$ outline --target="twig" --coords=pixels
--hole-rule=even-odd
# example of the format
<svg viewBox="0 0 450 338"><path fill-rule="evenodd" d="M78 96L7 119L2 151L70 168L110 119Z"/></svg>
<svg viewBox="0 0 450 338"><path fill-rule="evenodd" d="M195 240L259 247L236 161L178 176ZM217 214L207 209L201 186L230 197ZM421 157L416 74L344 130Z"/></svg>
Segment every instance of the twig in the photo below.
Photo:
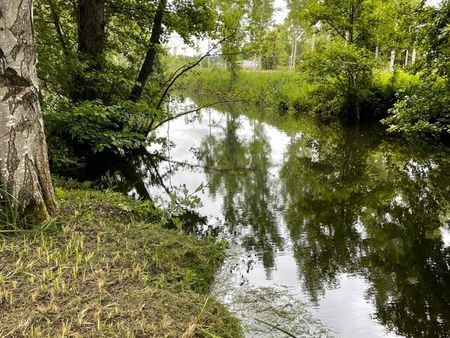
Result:
<svg viewBox="0 0 450 338"><path fill-rule="evenodd" d="M284 333L290 337L297 338L299 338L298 337L287 331L277 326L260 319L256 318L255 319L255 320L268 326L279 331Z"/></svg>

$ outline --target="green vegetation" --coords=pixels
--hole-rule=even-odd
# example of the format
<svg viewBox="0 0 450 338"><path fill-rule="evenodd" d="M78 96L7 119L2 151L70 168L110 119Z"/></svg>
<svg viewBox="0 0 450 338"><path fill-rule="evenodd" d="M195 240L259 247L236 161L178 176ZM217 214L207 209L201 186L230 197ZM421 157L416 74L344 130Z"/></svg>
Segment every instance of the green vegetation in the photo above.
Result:
<svg viewBox="0 0 450 338"><path fill-rule="evenodd" d="M67 190L57 188L56 192L61 207L55 223L44 232L17 233L2 237L0 241L0 258L2 262L0 277L0 301L2 317L0 332L1 337L137 337L141 336L190 337L240 337L239 324L224 308L208 295L209 285L218 266L224 257L224 243L208 240L199 240L174 230L163 229L158 223L160 215L148 202L138 202L120 194L109 191Z"/></svg>
<svg viewBox="0 0 450 338"><path fill-rule="evenodd" d="M169 99L177 85L209 97L237 98L279 111L277 123L298 131L302 114L332 117L338 127L342 121L358 123L362 120L381 121L390 132L436 142L450 139L450 0L433 5L422 0L285 0L287 15L282 23L275 24L276 3L272 0L152 0L8 0L8 6L1 5L0 90L0 249L0 307L3 313L0 335L41 337L64 336L183 336L239 337L239 325L221 305L208 297L209 285L224 254L224 245L207 238L201 241L181 232L188 229L195 233L194 217L203 218L191 211L202 201L185 187L179 196L165 185L168 175L159 175L159 161L169 160L160 154L171 147L170 140L158 137L157 129L171 120L202 110L200 106L183 112ZM260 251L265 267L275 268L275 253L285 245L271 199L269 144L264 137L264 128L254 123L254 137L243 144L233 141L239 125L236 116L228 117L223 139L209 135L197 154L210 168L215 164L261 170L223 180L224 174L205 169L211 193L220 193L222 183L229 186L228 218L250 224L257 236L245 236L243 247ZM287 228L294 240L299 241L297 222L308 214L312 232L336 218L330 205L341 207L355 199L363 202L368 189L358 190L348 183L364 179L368 150L349 148L346 154L334 147L346 148L355 135L323 130L332 137L310 151L323 147L320 161L295 152L294 145L305 150L320 138L294 139L284 155L287 162L281 167L282 191L300 213L286 214ZM61 176L93 179L96 188L113 187L148 201L135 201L110 191L55 189L61 208L56 204L50 171ZM192 57L170 56L164 44L176 34L193 49L206 42L209 48ZM168 210L156 208L148 186L160 184L170 199ZM336 241L317 239L321 249L354 265L348 252L337 252ZM363 220L375 237L383 220L361 217L354 211L352 222ZM389 208L397 191L388 191L389 199L370 200L367 206ZM317 266L298 243L292 247L299 260ZM353 159L351 175L339 177L339 170ZM322 269L333 283L339 269ZM370 172L390 170L378 163L389 163L383 157ZM298 181L306 188L310 181L309 195L299 194ZM309 279L313 275L309 266L299 267ZM435 219L423 219L434 226L434 233L441 224ZM341 233L352 239L354 232L343 228ZM380 276L389 275L392 271L382 266ZM396 175L407 182L405 169ZM131 178L131 184L121 175L126 171ZM310 293L320 294L310 282ZM233 200L242 190L244 199ZM148 151L162 145L155 155ZM315 163L305 169L301 162ZM408 222L399 218L399 228ZM407 169L410 158L400 165Z"/></svg>
<svg viewBox="0 0 450 338"><path fill-rule="evenodd" d="M185 79L184 85L189 88L191 94L201 94L232 97L248 100L262 107L283 111L288 111L295 115L307 113L332 115L340 113L342 108L345 104L345 97L341 95L337 86L309 81L309 77L305 73L282 70L257 72L245 70L241 71L237 80L230 86L230 74L224 69L217 68L213 70L200 69ZM386 71L380 71L372 77L371 83L364 86L365 92L360 95L360 104L368 109L371 118L384 117L388 108L395 101L396 93L405 91L417 84L419 77L400 70L393 73Z"/></svg>
<svg viewBox="0 0 450 338"><path fill-rule="evenodd" d="M268 107L296 112L336 116L347 121L372 120L382 120L389 131L409 136L449 139L448 91L449 57L448 41L449 13L450 3L444 0L438 5L432 6L426 2L413 0L357 0L295 1L286 1L289 12L285 22L279 25L264 24L263 15L257 24L250 22L248 28L250 42L242 43L235 50L240 56L239 60L253 60L252 70L243 70L238 76L234 68L228 77L221 68L200 71L186 80L190 88L194 87L198 91L220 95L237 96ZM262 25L266 29L259 29L257 34L252 34L252 29L256 29ZM270 72L262 72L257 70L277 70Z"/></svg>

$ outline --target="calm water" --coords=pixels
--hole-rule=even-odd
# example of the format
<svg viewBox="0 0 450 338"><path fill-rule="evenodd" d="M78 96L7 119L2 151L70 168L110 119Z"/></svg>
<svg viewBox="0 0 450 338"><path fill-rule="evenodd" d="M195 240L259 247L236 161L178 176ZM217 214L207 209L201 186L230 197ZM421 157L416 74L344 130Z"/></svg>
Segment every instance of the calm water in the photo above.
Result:
<svg viewBox="0 0 450 338"><path fill-rule="evenodd" d="M215 293L242 319L249 337L286 337L286 335L257 320L268 322L300 337L450 337L450 153L446 149L391 140L375 127L345 127L335 122L320 122L311 118L271 120L255 108L228 104L215 109L205 109L197 117L172 121L159 132L158 137L167 137L172 143L171 149L162 151L162 155L172 160L159 163L159 177L169 190L185 186L190 193L203 184L205 188L196 194L203 200L199 209L230 243L229 257L217 277ZM159 194L164 201L164 190L153 185L149 172L144 187L154 196ZM189 100L181 105L195 104Z"/></svg>

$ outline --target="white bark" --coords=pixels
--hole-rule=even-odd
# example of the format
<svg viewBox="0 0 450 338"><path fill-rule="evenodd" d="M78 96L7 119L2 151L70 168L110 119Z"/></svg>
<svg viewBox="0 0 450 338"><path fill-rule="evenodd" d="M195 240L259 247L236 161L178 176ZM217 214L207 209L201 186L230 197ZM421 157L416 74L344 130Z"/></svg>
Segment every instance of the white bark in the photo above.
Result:
<svg viewBox="0 0 450 338"><path fill-rule="evenodd" d="M38 81L36 71L36 53L32 25L32 0L0 0L0 179L4 187L16 198L22 210L30 222L41 221L47 218L49 212L53 211L55 204L49 170L45 137L41 112L38 97Z"/></svg>
<svg viewBox="0 0 450 338"><path fill-rule="evenodd" d="M296 30L294 29L292 33L292 39L291 52L289 60L289 68L292 69L294 68L294 63L293 59L294 57L294 53L296 41Z"/></svg>
<svg viewBox="0 0 450 338"><path fill-rule="evenodd" d="M297 29L294 29L293 38L293 43L291 57L291 69L295 69L296 64L297 48L298 40L298 36Z"/></svg>
<svg viewBox="0 0 450 338"><path fill-rule="evenodd" d="M391 53L390 61L390 65L389 70L392 71L394 70L395 62L396 55L396 51L394 50L392 50Z"/></svg>
<svg viewBox="0 0 450 338"><path fill-rule="evenodd" d="M375 58L377 61L379 54L379 47L380 46L376 45L375 54Z"/></svg>
<svg viewBox="0 0 450 338"><path fill-rule="evenodd" d="M316 41L316 36L315 27L314 29L311 41L311 51L313 52L315 51Z"/></svg>
<svg viewBox="0 0 450 338"><path fill-rule="evenodd" d="M405 55L405 59L404 66L407 67L408 67L409 57L409 51L407 48Z"/></svg>
<svg viewBox="0 0 450 338"><path fill-rule="evenodd" d="M415 65L416 61L416 57L417 53L416 48L414 47L412 52L412 56L411 61L412 65Z"/></svg>

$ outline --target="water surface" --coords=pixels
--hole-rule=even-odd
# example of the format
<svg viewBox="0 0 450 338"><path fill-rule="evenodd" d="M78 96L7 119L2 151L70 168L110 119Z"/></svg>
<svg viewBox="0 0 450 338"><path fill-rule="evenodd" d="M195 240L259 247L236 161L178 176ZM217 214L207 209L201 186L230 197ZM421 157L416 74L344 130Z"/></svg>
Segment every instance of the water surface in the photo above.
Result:
<svg viewBox="0 0 450 338"><path fill-rule="evenodd" d="M154 175L143 181L151 196L160 195L164 200L166 191L185 186L190 193L202 185L204 189L196 192L203 202L199 210L231 242L230 255L217 277L215 293L242 319L249 337L286 337L281 332L256 319L276 325L300 337L450 337L450 152L443 147L411 143L385 136L381 128L373 126L345 126L335 121L321 121L311 118L274 118L272 114L244 105L231 104L203 110L195 117L182 118L171 122L159 131L158 137L168 137L174 146L161 154L170 160L158 164L158 177L166 184L166 190L154 185ZM195 103L189 99L176 109Z"/></svg>

